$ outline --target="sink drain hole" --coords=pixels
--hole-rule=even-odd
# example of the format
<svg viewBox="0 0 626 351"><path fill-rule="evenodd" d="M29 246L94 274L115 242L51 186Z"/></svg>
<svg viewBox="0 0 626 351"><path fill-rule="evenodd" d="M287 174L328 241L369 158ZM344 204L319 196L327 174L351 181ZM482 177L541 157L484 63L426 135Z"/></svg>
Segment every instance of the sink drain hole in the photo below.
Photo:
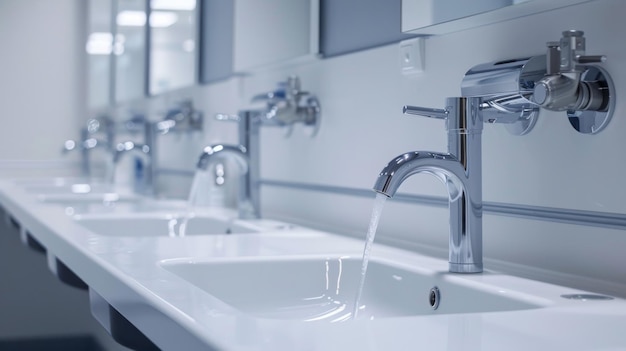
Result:
<svg viewBox="0 0 626 351"><path fill-rule="evenodd" d="M440 292L437 286L431 288L429 294L429 303L431 307L435 310L439 307L440 301Z"/></svg>

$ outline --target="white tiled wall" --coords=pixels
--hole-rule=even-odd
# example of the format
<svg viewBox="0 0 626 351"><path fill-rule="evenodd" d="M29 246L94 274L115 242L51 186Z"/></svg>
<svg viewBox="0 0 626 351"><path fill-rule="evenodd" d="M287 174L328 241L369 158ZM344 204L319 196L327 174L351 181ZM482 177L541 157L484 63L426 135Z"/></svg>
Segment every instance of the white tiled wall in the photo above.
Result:
<svg viewBox="0 0 626 351"><path fill-rule="evenodd" d="M289 139L281 129L264 128L261 135L262 175L264 179L369 189L381 168L394 156L410 150L446 150L446 135L442 121L403 116L400 111L404 104L441 108L446 97L460 95L460 84L466 71L474 65L491 61L544 54L546 41L558 40L563 30L575 28L585 30L588 54L606 54L609 60L603 65L612 75L617 91L617 108L613 119L606 130L595 136L581 135L572 129L563 113L543 111L534 130L526 136L512 136L500 125L486 125L483 136L484 200L489 201L626 214L625 191L622 182L626 166L623 132L626 128L625 107L620 98L626 86L626 46L621 44L626 25L623 19L626 2L619 0L600 0L456 33L428 38L426 42L426 71L418 76L401 76L398 45L391 45L343 56L264 71L213 85L179 91L156 100L161 102L192 95L196 103L209 117L218 112L233 112L244 107L252 95L273 89L276 83L293 74L300 76L304 88L319 95L323 110L321 130L313 139L297 128ZM626 231L512 218L485 214L484 244L487 266L519 272L541 278L626 296L625 254ZM373 200L366 198L263 186L263 216L285 219L350 235L364 236ZM378 239L447 258L447 209L395 202L390 200L383 214ZM416 176L401 187L403 193L445 196L444 187L429 176ZM236 142L235 126L207 119L205 142ZM195 160L201 146L200 142L197 153L180 153L172 143L168 155L162 154L164 164L180 158Z"/></svg>
<svg viewBox="0 0 626 351"><path fill-rule="evenodd" d="M82 122L85 112L83 70L84 72L83 46L75 44L84 42L83 37L82 9L73 1L66 0L55 2L36 0L27 3L20 1L0 1L0 42L2 46L0 57L0 160L27 160L59 158L63 140L78 136L78 130L75 126Z"/></svg>

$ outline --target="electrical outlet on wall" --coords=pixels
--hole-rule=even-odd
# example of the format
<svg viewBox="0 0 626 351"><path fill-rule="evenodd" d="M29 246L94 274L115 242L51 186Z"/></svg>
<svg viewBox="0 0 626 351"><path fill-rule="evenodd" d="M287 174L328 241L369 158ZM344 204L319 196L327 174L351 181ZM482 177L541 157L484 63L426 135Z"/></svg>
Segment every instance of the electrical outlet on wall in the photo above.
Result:
<svg viewBox="0 0 626 351"><path fill-rule="evenodd" d="M413 75L424 71L424 38L415 38L412 39L401 41L399 45L400 49L399 51L400 55L400 64L402 75Z"/></svg>

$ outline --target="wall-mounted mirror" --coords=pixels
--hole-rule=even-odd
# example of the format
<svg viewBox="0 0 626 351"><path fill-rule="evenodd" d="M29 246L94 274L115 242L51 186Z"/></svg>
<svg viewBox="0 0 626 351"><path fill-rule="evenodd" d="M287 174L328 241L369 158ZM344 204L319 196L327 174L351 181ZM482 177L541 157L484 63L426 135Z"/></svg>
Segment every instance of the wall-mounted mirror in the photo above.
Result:
<svg viewBox="0 0 626 351"><path fill-rule="evenodd" d="M319 52L319 28L320 4L319 0L234 0L229 1L219 0L203 0L201 8L201 40L199 70L200 82L209 83L229 78L234 74L248 73L266 67L302 60L316 58Z"/></svg>
<svg viewBox="0 0 626 351"><path fill-rule="evenodd" d="M141 98L145 96L146 90L146 69L147 65L146 44L147 3L146 0L117 0L115 24L116 22L116 27L113 46L115 74L114 79L115 92L114 93L116 103L124 102Z"/></svg>
<svg viewBox="0 0 626 351"><path fill-rule="evenodd" d="M431 35L448 33L529 15L579 3L588 2L594 0L474 0L470 1L464 0L402 0L402 31L408 33Z"/></svg>
<svg viewBox="0 0 626 351"><path fill-rule="evenodd" d="M149 93L153 95L192 85L196 82L197 63L196 56L198 25L197 0L150 0L150 38Z"/></svg>
<svg viewBox="0 0 626 351"><path fill-rule="evenodd" d="M112 10L113 0L89 0L88 5L88 9L87 40L85 48L87 53L88 89L88 108L93 109L105 107L111 103L112 94L111 87L111 54L113 49L112 18Z"/></svg>
<svg viewBox="0 0 626 351"><path fill-rule="evenodd" d="M235 72L245 72L257 68L301 58L309 58L315 56L319 50L319 0L234 0L234 27L233 64Z"/></svg>

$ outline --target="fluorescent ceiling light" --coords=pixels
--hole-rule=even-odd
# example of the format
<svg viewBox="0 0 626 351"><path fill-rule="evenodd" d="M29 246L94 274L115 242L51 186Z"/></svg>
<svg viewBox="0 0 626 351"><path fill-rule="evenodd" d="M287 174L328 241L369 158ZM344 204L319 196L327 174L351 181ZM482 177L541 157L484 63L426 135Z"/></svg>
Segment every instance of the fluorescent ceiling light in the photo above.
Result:
<svg viewBox="0 0 626 351"><path fill-rule="evenodd" d="M190 11L196 9L196 0L151 0L150 5L151 3L151 9L156 10L173 10Z"/></svg>
<svg viewBox="0 0 626 351"><path fill-rule="evenodd" d="M123 11L117 14L116 21L118 26L144 26L146 23L146 15L144 11Z"/></svg>
<svg viewBox="0 0 626 351"><path fill-rule="evenodd" d="M142 11L122 11L117 16L116 21L119 26L145 26L146 22L146 14ZM158 11L152 11L150 17L150 27L158 27L162 28L171 26L178 21L178 17L176 13L172 12Z"/></svg>
<svg viewBox="0 0 626 351"><path fill-rule="evenodd" d="M91 55L109 55L112 50L112 41L113 37L111 33L105 32L95 32L90 34L88 40L86 44L86 52Z"/></svg>
<svg viewBox="0 0 626 351"><path fill-rule="evenodd" d="M178 16L176 13L172 12L157 11L153 11L150 15L150 27L158 27L162 28L171 26L178 21Z"/></svg>
<svg viewBox="0 0 626 351"><path fill-rule="evenodd" d="M113 50L116 55L123 53L124 49L125 36L122 34L116 34L115 38L115 42L113 42L113 35L108 32L94 32L90 34L86 44L86 50L88 54L93 55L109 55Z"/></svg>

